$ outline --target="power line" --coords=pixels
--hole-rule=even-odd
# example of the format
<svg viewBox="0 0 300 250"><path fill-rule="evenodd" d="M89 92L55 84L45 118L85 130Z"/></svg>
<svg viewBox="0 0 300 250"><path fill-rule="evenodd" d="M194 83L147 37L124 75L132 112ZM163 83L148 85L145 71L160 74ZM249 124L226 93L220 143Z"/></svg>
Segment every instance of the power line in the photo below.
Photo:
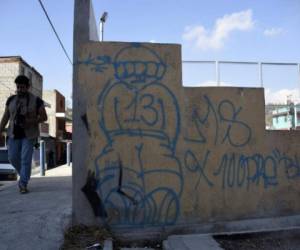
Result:
<svg viewBox="0 0 300 250"><path fill-rule="evenodd" d="M55 28L50 19L50 17L49 17L47 12L41 0L38 0L48 20L48 21L50 24L60 44L63 50L69 61L72 66L73 64L65 48L58 35Z"/></svg>

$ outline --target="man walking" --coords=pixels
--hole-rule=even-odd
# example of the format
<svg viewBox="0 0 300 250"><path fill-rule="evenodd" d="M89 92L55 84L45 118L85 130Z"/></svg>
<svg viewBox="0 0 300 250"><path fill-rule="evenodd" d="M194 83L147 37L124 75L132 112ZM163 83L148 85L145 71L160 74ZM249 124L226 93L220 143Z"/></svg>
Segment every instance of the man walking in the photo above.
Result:
<svg viewBox="0 0 300 250"><path fill-rule="evenodd" d="M8 156L11 163L17 171L20 177L18 185L19 184L20 193L24 194L28 192L27 185L29 181L31 173L31 166L34 142L35 143L39 135L39 123L43 122L47 120L47 115L45 109L44 102L38 97L29 92L30 84L29 79L24 75L19 75L15 80L17 90L15 95L10 96L7 100L5 111L0 124L0 137L9 121L9 124L7 132L8 138Z"/></svg>

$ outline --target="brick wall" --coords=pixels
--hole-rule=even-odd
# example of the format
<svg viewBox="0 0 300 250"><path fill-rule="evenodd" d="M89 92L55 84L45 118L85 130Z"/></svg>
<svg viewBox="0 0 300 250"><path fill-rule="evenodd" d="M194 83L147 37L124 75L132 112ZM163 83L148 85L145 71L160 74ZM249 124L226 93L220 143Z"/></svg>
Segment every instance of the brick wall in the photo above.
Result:
<svg viewBox="0 0 300 250"><path fill-rule="evenodd" d="M15 86L14 82L15 78L19 73L19 68L18 63L1 63L0 61L0 116L2 117L5 108L5 104L7 99L10 95L14 94L15 90Z"/></svg>
<svg viewBox="0 0 300 250"><path fill-rule="evenodd" d="M15 93L16 87L14 81L16 77L20 74L24 74L31 79L32 85L30 91L34 94L42 98L43 80L42 76L37 73L35 69L34 69L24 61L18 57L13 57L9 58L1 58L0 61L0 120L2 117L5 109L5 105L7 98Z"/></svg>
<svg viewBox="0 0 300 250"><path fill-rule="evenodd" d="M31 87L30 92L37 96L42 97L43 84L42 80L43 81L42 77L38 74L32 68L27 66L24 62L19 65L20 69L20 74L25 74L31 81Z"/></svg>

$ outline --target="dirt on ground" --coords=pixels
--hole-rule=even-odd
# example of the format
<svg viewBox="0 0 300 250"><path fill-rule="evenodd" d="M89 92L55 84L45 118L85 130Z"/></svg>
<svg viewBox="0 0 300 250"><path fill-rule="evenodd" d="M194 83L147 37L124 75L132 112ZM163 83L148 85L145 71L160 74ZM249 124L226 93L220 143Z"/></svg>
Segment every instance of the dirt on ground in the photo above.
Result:
<svg viewBox="0 0 300 250"><path fill-rule="evenodd" d="M115 238L109 230L102 227L78 225L68 228L64 235L64 242L60 250L81 250L89 248L93 250L99 249L103 249L104 241L108 239L112 240L113 244L113 249L118 250L124 247L141 247L146 249L148 248L152 248L156 250L162 250L161 241L141 241L128 243L122 242ZM96 247L91 247L94 245Z"/></svg>
<svg viewBox="0 0 300 250"><path fill-rule="evenodd" d="M237 234L231 235L224 235L214 236L214 238L219 244L223 249L228 250L300 250L300 230L286 230L284 231L269 232L253 233Z"/></svg>
<svg viewBox="0 0 300 250"><path fill-rule="evenodd" d="M270 232L249 233L228 235L215 235L214 238L224 250L300 250L300 229L289 230ZM118 250L124 247L129 247L152 248L156 250L162 250L162 241L143 241L127 243L121 242L113 236L113 234L107 229L95 226L88 227L83 225L77 225L79 226L70 227L65 233L63 246L62 244L61 250L83 250L94 245L99 247L89 248L94 250L99 249L103 249L104 240L111 239L113 243L114 250Z"/></svg>
<svg viewBox="0 0 300 250"><path fill-rule="evenodd" d="M90 227L82 225L79 225L71 227L65 232L64 237L64 242L61 248L61 250L81 250L96 244L100 244L98 249L102 249L103 247L104 240L108 239L112 239L112 236L110 232L104 228L102 228L95 226L90 226Z"/></svg>

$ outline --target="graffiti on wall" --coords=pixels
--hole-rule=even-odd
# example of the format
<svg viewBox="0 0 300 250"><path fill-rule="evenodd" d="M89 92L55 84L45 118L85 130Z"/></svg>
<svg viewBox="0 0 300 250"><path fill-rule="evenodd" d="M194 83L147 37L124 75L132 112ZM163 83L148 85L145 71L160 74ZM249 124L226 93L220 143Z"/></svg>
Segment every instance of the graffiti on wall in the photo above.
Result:
<svg viewBox="0 0 300 250"><path fill-rule="evenodd" d="M113 225L140 226L163 226L175 224L180 216L182 194L186 185L191 185L191 181L185 181L185 176L192 174L196 181L193 187L197 196L201 183L211 188L215 188L221 182L221 189L242 188L248 190L253 186L261 186L266 189L276 187L279 183L279 170L284 170L286 179L300 178L300 164L298 155L289 156L275 148L269 155L263 155L258 152L250 155L242 153L242 149L248 146L253 137L253 132L249 124L241 118L243 113L243 107L235 105L232 100L226 99L214 103L209 96L204 93L199 98L201 105L201 109L196 105L191 108L190 113L185 115L192 125L191 129L183 131L182 126L182 116L178 101L178 97L169 89L170 83L166 82L165 77L169 67L162 59L156 51L139 43L133 43L117 51L114 56L102 55L95 56L91 54L86 58L78 62L98 74L103 74L109 69L114 68L114 74L101 88L97 101L99 128L105 139L105 145L99 152L94 162L95 190L101 199L97 199L101 207L100 211L93 209L105 219L111 214L109 223ZM217 160L218 164L210 164L215 157L213 147L207 145L229 149ZM180 136L185 143L185 148L178 153L178 143Z"/></svg>
<svg viewBox="0 0 300 250"><path fill-rule="evenodd" d="M246 145L250 140L252 135L252 131L248 124L241 120L240 121L239 115L242 111L242 107L237 107L229 100L223 100L216 105L212 102L208 96L204 94L202 98L203 100L202 105L203 103L202 113L195 107L193 107L190 118L194 125L197 132L195 136L194 134L190 137L186 137L185 140L189 142L198 143L207 143L208 139L206 135L202 131L209 118L213 119L215 130L212 138L215 145L228 143L230 146L237 147L242 147ZM233 138L233 134L237 132L244 136L237 141ZM227 126L224 134L220 136L219 128L222 126Z"/></svg>
<svg viewBox="0 0 300 250"><path fill-rule="evenodd" d="M297 154L291 157L275 148L270 154L264 155L258 152L249 155L242 153L240 149L247 146L250 142L253 134L250 126L239 117L243 107L236 107L229 99L222 100L218 103L213 103L208 96L203 94L201 103L202 107L200 112L199 108L193 107L189 118L194 127L196 132L191 135L185 136L185 141L191 144L196 144L203 145L211 143L216 146L225 144L231 151L223 154L215 167L210 163L210 159L215 158L213 150L206 149L194 151L190 148L185 151L183 163L184 169L189 172L197 174L198 178L194 188L197 190L201 180L210 187L214 186L214 183L221 183L222 189L235 188L246 188L248 191L251 185L259 186L262 185L265 189L279 185L279 172L284 172L285 179L294 179L300 176L300 162ZM209 137L205 132L209 118L214 122L212 127L213 132ZM208 165L212 170L213 175L209 177L207 174Z"/></svg>
<svg viewBox="0 0 300 250"><path fill-rule="evenodd" d="M190 149L185 152L184 159L184 166L186 171L193 173L197 175L197 181L195 186L195 190L198 190L200 179L210 187L214 186L214 183L221 183L222 189L235 188L246 188L248 191L251 185L259 186L261 185L266 189L280 184L279 172L284 172L285 179L292 180L300 177L300 164L299 157L296 153L293 157L291 157L281 152L277 149L274 149L272 153L268 155L264 155L257 153L249 155L234 152L230 153L224 153L220 159L218 164L214 169L213 174L215 181L208 177L206 170L209 165L209 159L214 157L209 149L205 151L203 159L198 159L195 153Z"/></svg>
<svg viewBox="0 0 300 250"><path fill-rule="evenodd" d="M99 181L98 185L100 196L105 204L106 210L114 210L114 222L118 224L135 225L166 225L175 223L180 211L180 197L183 186L183 177L180 162L176 155L176 145L180 129L180 113L176 97L172 92L163 82L163 78L167 70L167 66L155 51L138 44L133 44L120 50L112 60L108 56L98 57L98 63L90 57L84 62L88 64L92 62L93 70L102 72L110 62L115 71L114 78L108 82L99 96L98 102L99 120L99 126L104 133L107 141L106 145L95 160L96 176ZM134 54L146 56L148 60L141 60L139 56L133 58ZM165 111L168 105L168 112Z"/></svg>

